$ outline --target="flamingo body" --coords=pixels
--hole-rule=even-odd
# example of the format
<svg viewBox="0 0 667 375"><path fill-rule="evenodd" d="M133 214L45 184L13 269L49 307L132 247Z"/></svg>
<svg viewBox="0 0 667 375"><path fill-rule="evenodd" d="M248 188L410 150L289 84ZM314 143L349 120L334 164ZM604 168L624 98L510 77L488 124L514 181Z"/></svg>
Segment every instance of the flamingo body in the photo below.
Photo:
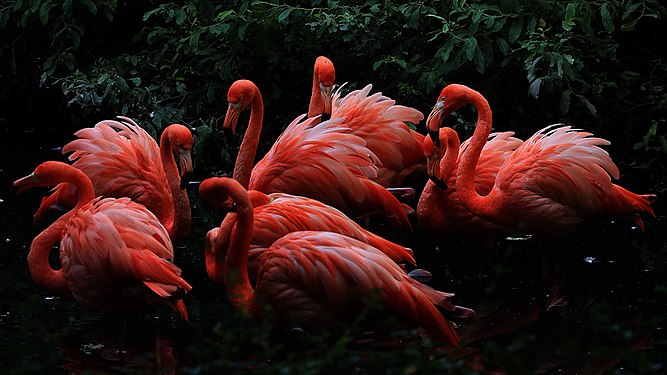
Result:
<svg viewBox="0 0 667 375"><path fill-rule="evenodd" d="M453 84L444 88L429 118L428 125L430 131L437 131L443 118L468 102L476 106L479 118L468 149L463 155L457 169L457 186L461 202L472 212L490 222L513 229L519 229L531 234L549 237L556 237L570 233L585 222L611 216L635 216L638 223L643 225L637 214L644 213L655 216L650 205L655 196L635 194L611 182L611 178L619 178L619 171L607 152L599 147L610 144L605 139L593 137L591 133L574 130L569 126L558 124L541 129L517 148L506 160L499 169L493 186L487 195L481 196L474 186L474 170L491 129L491 112L488 102L481 94L465 86Z"/></svg>
<svg viewBox="0 0 667 375"><path fill-rule="evenodd" d="M92 183L84 173L72 166L58 162L45 162L38 166L32 174L16 181L13 186L20 192L29 188L65 182L75 186L79 197L75 207L58 219L33 240L28 258L31 274L37 284L59 296L74 298L81 305L92 310L101 310L128 313L142 310L154 303L169 304L187 320L187 311L181 298L192 288L180 275L182 271L172 263L174 256L173 247L167 231L154 214L141 205L126 198L95 198ZM61 269L53 271L48 261L52 245L59 240Z"/></svg>
<svg viewBox="0 0 667 375"><path fill-rule="evenodd" d="M259 91L252 81L240 80L231 85L228 94L229 107L225 120L225 126L235 128L239 112L252 103L249 124L235 165L234 178L241 182L242 186L269 194L279 192L310 197L337 208L346 214L357 218L379 213L396 227L411 228L402 204L387 189L371 180L377 176L379 160L366 146L365 140L353 134L350 128L345 125L342 117L316 124L316 118L303 119L305 115L298 117L282 133L269 151L253 168L252 163L256 150L263 117L263 105Z"/></svg>
<svg viewBox="0 0 667 375"><path fill-rule="evenodd" d="M332 94L332 88L335 78L333 63L327 57L321 56L316 59L314 68L313 89L310 102L308 116L329 115L332 119L339 118L344 119L344 124L351 129L352 133L367 141L367 146L379 159L379 172L372 180L385 187L396 187L401 185L407 177L425 175L426 164L422 147L424 136L410 128L406 123L418 124L424 118L423 114L414 108L396 105L394 100L379 93L369 95L372 88L370 84L359 90L355 90L342 97L340 89ZM319 124L319 118L314 122Z"/></svg>
<svg viewBox="0 0 667 375"><path fill-rule="evenodd" d="M145 206L159 218L175 240L182 240L189 234L191 217L189 201L186 191L180 188L180 176L173 157L172 150L178 153L181 165L181 173L193 171L190 153L193 143L191 131L182 125L174 124L166 128L161 139L162 150L148 133L129 118L119 117L120 121L103 121L90 128L81 129L74 134L79 138L63 146L63 153L71 153L69 159L74 161L73 165L87 174L92 181L97 195L108 197L127 197ZM48 208L54 205L69 208L76 199L75 189L65 184L57 185L52 194L44 199L35 216L40 218Z"/></svg>
<svg viewBox="0 0 667 375"><path fill-rule="evenodd" d="M326 231L339 233L369 244L379 249L396 262L405 262L415 265L415 261L411 250L391 242L364 229L337 209L310 198L280 193L275 193L268 195L252 190L248 191L254 210L254 229L252 233L248 258L249 276L254 280L261 256L275 241L291 232L304 231ZM237 223L237 214L231 211L225 217L220 227L213 228L207 236L206 253L207 270L211 279L217 282L222 282L222 275L217 275L214 257L220 259L227 254L233 229ZM209 185L204 182L200 188L200 194L204 200L215 202L221 202L220 197L216 196L214 191L207 191ZM222 234L217 233L222 230Z"/></svg>
<svg viewBox="0 0 667 375"><path fill-rule="evenodd" d="M440 144L448 143L447 137L453 137L453 149L447 148L447 152L453 152L455 161L450 165L445 165L446 161L442 158L444 153L436 148L430 136L426 136L424 143L425 154L435 165L439 170L429 170L430 179L425 185L416 209L417 218L421 227L435 236L442 237L455 233L463 233L484 236L490 236L507 231L507 228L484 219L474 214L464 206L460 199L456 184L456 172L463 152L469 147L470 139L458 146L458 135L451 129L443 127L440 131ZM498 171L505 160L523 141L513 137L514 132L504 132L500 133L492 133L488 141L485 145L475 170L475 188L482 195L488 194L494 183ZM443 181L446 188L439 186L432 179Z"/></svg>
<svg viewBox="0 0 667 375"><path fill-rule="evenodd" d="M319 231L301 231L289 233L273 242L260 257L254 289L248 276L248 254L255 221L253 203L247 192L237 181L227 178L212 178L203 182L199 189L209 190L213 185L231 197L237 208L237 222L230 237L229 249L225 256L224 266L219 263L214 266L224 268L224 282L232 305L258 318L266 305L270 305L280 316L308 327L331 326L350 321L360 313L364 297L377 297L387 311L397 315L413 324L423 326L452 347L458 346L458 337L452 326L437 309L436 305L452 312L456 309L447 299L451 294L437 291L410 278L403 269L384 253L373 246L338 233ZM222 226L218 231L208 233L219 237L225 230Z"/></svg>

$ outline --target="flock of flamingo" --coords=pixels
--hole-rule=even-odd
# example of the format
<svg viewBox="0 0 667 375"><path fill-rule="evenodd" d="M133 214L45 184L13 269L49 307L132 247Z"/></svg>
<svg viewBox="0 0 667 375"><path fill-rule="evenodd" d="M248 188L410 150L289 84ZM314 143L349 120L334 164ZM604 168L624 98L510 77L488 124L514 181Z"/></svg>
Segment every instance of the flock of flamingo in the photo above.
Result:
<svg viewBox="0 0 667 375"><path fill-rule="evenodd" d="M223 284L233 307L259 318L268 305L284 320L308 328L336 327L355 318L367 297L378 298L382 314L393 314L409 325L423 328L449 349L460 345L455 321L471 317L475 311L451 303L452 293L439 291L408 275L403 264L417 265L412 250L376 235L358 224L360 219L375 215L401 231L412 229L406 213L413 209L398 199L411 192L401 185L411 176L429 176L416 208L417 224L442 236L455 233L492 237L519 228L528 234L552 238L572 232L585 222L611 216L628 217L641 225L639 214L654 215L651 205L656 196L635 194L611 182L619 177L619 170L602 147L610 142L561 124L544 127L524 142L509 132L492 133L491 108L479 92L459 84L446 85L426 121L426 137L409 126L425 119L419 110L399 105L380 93L371 94L371 85L343 96L333 90L335 71L331 60L321 56L315 62L311 101L307 114L290 123L263 158L253 167L265 110L258 87L249 80L238 80L230 86L224 127L235 131L241 112L250 106L250 118L231 177L210 177L199 184L200 197L227 214L219 227L212 228L205 236L205 266L211 281ZM158 143L130 118L121 117L76 132L77 139L62 147L72 164L46 160L33 173L14 182L16 191L56 185L35 214L36 220L55 207L69 210L33 239L27 259L34 282L54 295L70 298L89 309L127 313L140 311L154 304L166 304L188 319L184 298L191 288L174 262L174 244L190 236L191 214L187 191L180 185L182 175L193 170L191 155L193 136L187 127L175 124L165 128ZM473 137L461 144L455 130L441 126L444 118L468 103L476 107L478 118ZM58 240L61 268L53 269L47 258Z"/></svg>

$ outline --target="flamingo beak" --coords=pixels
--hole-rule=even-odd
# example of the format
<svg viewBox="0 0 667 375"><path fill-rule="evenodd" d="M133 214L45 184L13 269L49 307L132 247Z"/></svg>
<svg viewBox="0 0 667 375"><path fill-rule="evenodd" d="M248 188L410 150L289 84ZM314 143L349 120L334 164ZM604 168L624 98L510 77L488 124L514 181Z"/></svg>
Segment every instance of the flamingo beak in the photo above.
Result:
<svg viewBox="0 0 667 375"><path fill-rule="evenodd" d="M435 105L433 109L427 118L427 122L426 123L429 134L432 140L436 147L440 147L439 128L441 127L444 104L443 100L439 100Z"/></svg>
<svg viewBox="0 0 667 375"><path fill-rule="evenodd" d="M191 149L186 149L180 148L178 154L179 158L180 174L181 177L187 173L193 173L193 164L191 154Z"/></svg>
<svg viewBox="0 0 667 375"><path fill-rule="evenodd" d="M15 191L17 195L31 188L39 186L41 181L33 172L29 175L24 177L17 180L13 182L12 187L14 191Z"/></svg>
<svg viewBox="0 0 667 375"><path fill-rule="evenodd" d="M227 110L223 125L223 129L227 130L231 129L232 134L236 134L235 130L241 110L241 102L233 103L230 102L228 105L228 110Z"/></svg>
<svg viewBox="0 0 667 375"><path fill-rule="evenodd" d="M320 92L322 96L324 104L324 107L321 120L325 121L331 118L332 111L333 85L324 85L320 82Z"/></svg>

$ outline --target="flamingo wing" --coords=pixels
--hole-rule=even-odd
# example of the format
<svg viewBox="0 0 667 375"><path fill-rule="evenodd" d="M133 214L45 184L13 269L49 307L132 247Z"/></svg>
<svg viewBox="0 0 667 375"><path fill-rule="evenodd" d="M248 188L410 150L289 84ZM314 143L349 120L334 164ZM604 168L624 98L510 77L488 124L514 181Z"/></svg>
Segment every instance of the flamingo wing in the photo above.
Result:
<svg viewBox="0 0 667 375"><path fill-rule="evenodd" d="M267 193L281 192L309 197L328 204L354 216L360 217L377 212L383 212L400 226L410 227L401 203L383 187L369 179L377 177L379 161L373 152L367 148L365 140L351 133L350 129L341 124L342 118L323 122L316 126L302 126L299 131L283 132L271 149L253 169L249 188ZM315 118L303 121L309 125ZM303 115L294 121L301 121Z"/></svg>
<svg viewBox="0 0 667 375"><path fill-rule="evenodd" d="M458 346L458 337L451 323L437 310L436 305L453 311L454 307L447 299L453 294L438 291L410 278L404 270L379 250L367 244L336 233L305 231L292 233L275 242L260 260L256 293L258 300L269 304L282 314L292 317L304 323L328 324L332 322L349 320L359 313L357 303L359 297L378 297L384 307L412 324L423 326L453 346Z"/></svg>
<svg viewBox="0 0 667 375"><path fill-rule="evenodd" d="M96 194L111 197L130 197L133 201L146 205L151 211L158 212L152 207L160 202L171 201L171 192L159 154L159 148L155 140L143 129L127 118L122 118L123 122L109 120L100 122L92 128L84 128L74 134L80 138L69 143L63 147L63 153L73 152L68 158L74 161L73 165L86 173L91 179L95 187Z"/></svg>
<svg viewBox="0 0 667 375"><path fill-rule="evenodd" d="M368 85L360 90L355 90L342 97L340 89L334 94L332 115L332 119L340 118L344 120L344 125L350 128L354 134L367 141L367 146L378 158L382 163L378 175L374 180L385 187L396 186L400 185L407 176L418 171L425 172L425 166L426 162L423 151L423 142L424 136L410 128L405 122L416 124L423 120L424 116L421 112L413 108L395 104L395 101L383 95L379 92L369 95L373 85Z"/></svg>
<svg viewBox="0 0 667 375"><path fill-rule="evenodd" d="M61 243L61 262L66 273L80 275L68 278L68 284L75 298L83 305L93 309L114 307L121 302L126 291L135 288L137 284L142 284L149 288L154 294L163 299L170 299L190 290L190 286L181 276L181 270L172 263L174 252L167 231L152 213L143 206L133 202L128 198L99 198L84 206L67 224ZM168 301L183 314L184 308L182 302Z"/></svg>
<svg viewBox="0 0 667 375"><path fill-rule="evenodd" d="M523 206L522 210L529 216L524 216L525 220L535 220L547 218L574 225L589 219L594 219L604 215L618 215L645 212L653 214L648 196L634 194L612 183L611 178L618 179L619 171L607 152L599 147L610 144L607 140L593 137L591 133L576 130L561 124L555 124L542 129L522 144L506 161L498 175L496 183L501 191L512 191L507 197L509 204Z"/></svg>

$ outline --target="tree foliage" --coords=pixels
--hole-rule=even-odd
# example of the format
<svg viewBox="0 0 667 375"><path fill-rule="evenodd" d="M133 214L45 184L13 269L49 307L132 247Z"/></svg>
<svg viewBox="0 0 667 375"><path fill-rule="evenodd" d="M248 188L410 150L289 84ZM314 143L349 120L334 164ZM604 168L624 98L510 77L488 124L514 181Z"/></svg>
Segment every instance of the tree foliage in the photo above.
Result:
<svg viewBox="0 0 667 375"><path fill-rule="evenodd" d="M414 1L405 3L362 1L353 5L331 0L283 2L273 1L232 1L219 3L200 0L138 4L129 1L101 0L13 0L0 7L0 29L3 35L0 60L7 73L2 73L1 99L14 95L18 86L58 87L67 106L75 108L88 125L99 118L119 114L135 117L155 133L171 122L181 122L199 128L202 134L211 134L226 110L226 90L236 78L253 79L264 93L269 131L275 135L293 118L306 110L314 58L323 53L336 63L339 82L348 82L351 89L372 81L377 89L403 103L427 112L442 86L455 81L477 88L488 97L503 128L532 131L551 122L562 120L578 121L594 131L607 124L616 128L619 135L634 127L660 135L665 131L652 124L664 123L664 107L667 102L664 88L667 65L662 56L647 48L652 37L657 42L659 21L667 13L658 0L540 1ZM624 143L649 142L637 136Z"/></svg>

